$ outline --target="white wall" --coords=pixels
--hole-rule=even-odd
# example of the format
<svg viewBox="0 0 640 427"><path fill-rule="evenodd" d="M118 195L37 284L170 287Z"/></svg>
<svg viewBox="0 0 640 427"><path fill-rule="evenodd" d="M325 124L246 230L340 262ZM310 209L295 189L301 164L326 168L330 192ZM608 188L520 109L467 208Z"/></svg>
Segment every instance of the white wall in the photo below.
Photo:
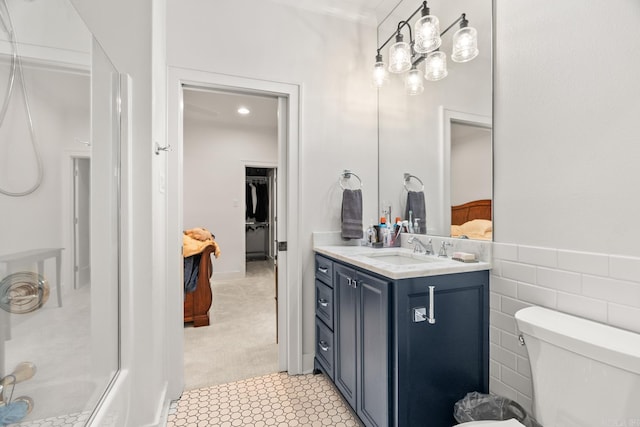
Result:
<svg viewBox="0 0 640 427"><path fill-rule="evenodd" d="M245 165L270 163L276 166L278 159L276 128L258 128L247 126L218 124L208 121L189 118L188 106L185 110L184 131L184 171L183 216L184 228L205 227L214 234L222 252L220 258L214 260L214 277L243 277L245 272ZM274 110L278 107L274 99Z"/></svg>
<svg viewBox="0 0 640 427"><path fill-rule="evenodd" d="M270 1L244 0L229 2L212 2L204 0L181 1L169 0L167 14L170 18L168 22L167 50L168 64L172 66L301 85L300 118L300 216L299 231L303 279L303 352L310 363L314 352L314 328L312 231L339 230L341 194L337 179L343 169L351 169L361 177L364 183L364 219L377 216L377 172L376 95L369 83L371 57L375 50L375 26L296 9Z"/></svg>
<svg viewBox="0 0 640 427"><path fill-rule="evenodd" d="M425 91L420 95L408 96L404 88L404 75L391 75L388 84L380 89L379 139L380 143L380 199L392 203L392 216L404 216L406 203L406 192L403 187L403 173L410 173L420 178L424 182L428 233L450 236L450 228L443 218L450 212L448 206L443 206L444 175L440 142L442 127L439 106L451 110L491 117L491 1L452 0L445 2L429 2L431 13L439 18L442 31L465 11L470 26L478 30L478 57L468 63L456 63L451 61L452 37L459 25L454 26L443 38L441 49L447 56L448 76L444 79L436 82L424 81ZM380 46L396 30L398 22L405 19L420 6L420 2L404 0L379 27L378 36ZM380 52L388 65L388 50L394 39ZM371 68L376 54L374 49L367 58L367 65ZM405 42L409 40L409 30L405 27L403 33Z"/></svg>
<svg viewBox="0 0 640 427"><path fill-rule="evenodd" d="M497 0L496 5L496 56L494 135L495 162L494 244L494 268L491 280L491 390L511 397L530 407L532 393L526 354L517 344L513 313L524 305L540 305L640 332L640 229L635 224L640 212L637 184L640 180L638 133L640 56L629 53L640 51L640 8L635 0L597 1L586 3L575 0L535 2ZM595 22L600 22L599 31L593 31Z"/></svg>

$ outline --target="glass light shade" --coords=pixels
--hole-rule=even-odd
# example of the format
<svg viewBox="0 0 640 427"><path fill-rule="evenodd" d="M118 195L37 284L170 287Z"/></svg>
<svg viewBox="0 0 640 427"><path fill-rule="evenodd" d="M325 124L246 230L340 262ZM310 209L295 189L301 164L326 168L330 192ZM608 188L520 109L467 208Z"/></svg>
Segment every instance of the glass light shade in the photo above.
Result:
<svg viewBox="0 0 640 427"><path fill-rule="evenodd" d="M419 53L426 53L431 52L439 48L442 41L440 36L439 21L436 16L428 15L420 18L415 25L415 31L416 37L415 39L414 50Z"/></svg>
<svg viewBox="0 0 640 427"><path fill-rule="evenodd" d="M405 88L409 96L410 95L417 95L423 92L424 90L423 75L422 71L416 68L412 68L407 74L405 82Z"/></svg>
<svg viewBox="0 0 640 427"><path fill-rule="evenodd" d="M373 84L379 88L383 86L388 80L388 74L385 68L385 64L381 61L377 61L374 65L373 73L372 78L373 76Z"/></svg>
<svg viewBox="0 0 640 427"><path fill-rule="evenodd" d="M400 41L392 45L389 50L389 71L393 73L402 73L408 71L411 67L411 52L409 44L405 42Z"/></svg>
<svg viewBox="0 0 640 427"><path fill-rule="evenodd" d="M478 55L479 51L477 48L477 32L475 28L469 27L465 27L458 30L453 37L453 49L451 59L455 62L466 62L472 60Z"/></svg>
<svg viewBox="0 0 640 427"><path fill-rule="evenodd" d="M425 79L432 81L436 81L440 80L444 78L448 75L446 56L442 51L438 51L430 54L426 57L425 61Z"/></svg>

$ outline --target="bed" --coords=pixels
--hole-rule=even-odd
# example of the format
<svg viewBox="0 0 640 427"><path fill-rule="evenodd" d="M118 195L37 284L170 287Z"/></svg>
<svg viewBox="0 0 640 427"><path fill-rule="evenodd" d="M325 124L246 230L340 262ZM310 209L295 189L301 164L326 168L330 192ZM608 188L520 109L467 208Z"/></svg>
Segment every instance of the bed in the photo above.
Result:
<svg viewBox="0 0 640 427"><path fill-rule="evenodd" d="M471 239L492 240L492 200L488 199L481 199L468 202L464 204L451 207L451 237L458 237L465 236Z"/></svg>
<svg viewBox="0 0 640 427"><path fill-rule="evenodd" d="M184 294L183 315L184 323L192 322L194 327L206 326L210 325L209 312L212 302L212 294L210 282L212 271L211 255L215 250L214 245L209 245L203 251L199 259L199 270L197 280L197 286L193 292L189 292Z"/></svg>
<svg viewBox="0 0 640 427"><path fill-rule="evenodd" d="M220 255L220 249L213 235L205 228L193 228L183 232L184 282L184 323L192 322L194 327L206 326L210 325L209 312L212 301L212 294L210 280L212 273L211 255L213 254L217 259Z"/></svg>

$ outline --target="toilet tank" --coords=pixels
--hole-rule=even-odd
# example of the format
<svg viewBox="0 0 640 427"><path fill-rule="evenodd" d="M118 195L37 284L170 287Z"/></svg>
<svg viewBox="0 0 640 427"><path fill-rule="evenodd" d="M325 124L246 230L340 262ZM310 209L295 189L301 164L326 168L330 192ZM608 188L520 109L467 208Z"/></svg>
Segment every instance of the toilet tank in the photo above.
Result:
<svg viewBox="0 0 640 427"><path fill-rule="evenodd" d="M534 417L545 427L640 427L640 335L627 331L540 307L530 307L518 311L515 316L518 327L525 341L531 365L534 400Z"/></svg>

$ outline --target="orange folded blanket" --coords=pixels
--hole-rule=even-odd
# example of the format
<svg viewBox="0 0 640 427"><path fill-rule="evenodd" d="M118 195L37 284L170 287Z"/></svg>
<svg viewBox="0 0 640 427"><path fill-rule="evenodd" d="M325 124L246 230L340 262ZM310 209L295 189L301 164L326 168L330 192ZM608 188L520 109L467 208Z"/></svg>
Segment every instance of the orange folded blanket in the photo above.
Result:
<svg viewBox="0 0 640 427"><path fill-rule="evenodd" d="M210 245L214 246L214 251L215 259L219 257L221 253L219 246L214 239L214 236L207 230L203 228L195 228L184 231L183 236L183 257L188 257L203 252L206 247Z"/></svg>

